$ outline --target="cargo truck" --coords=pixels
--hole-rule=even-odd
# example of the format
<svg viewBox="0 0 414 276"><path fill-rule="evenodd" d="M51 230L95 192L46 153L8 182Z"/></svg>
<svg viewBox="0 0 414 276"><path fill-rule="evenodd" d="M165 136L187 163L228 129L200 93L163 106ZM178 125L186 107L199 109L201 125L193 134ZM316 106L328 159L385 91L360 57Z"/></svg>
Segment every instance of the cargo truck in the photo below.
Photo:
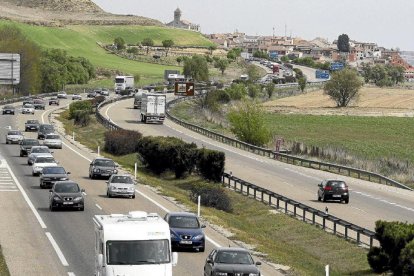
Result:
<svg viewBox="0 0 414 276"><path fill-rule="evenodd" d="M141 122L147 123L150 122L157 122L163 124L165 117L166 99L166 95L150 93L142 93L142 99L140 112L141 118Z"/></svg>
<svg viewBox="0 0 414 276"><path fill-rule="evenodd" d="M134 77L132 76L116 76L115 79L115 84L114 89L117 94L130 88L130 89L134 87Z"/></svg>
<svg viewBox="0 0 414 276"><path fill-rule="evenodd" d="M176 252L172 253L169 226L158 214L139 211L132 211L127 214L95 215L93 219L95 231L95 276L104 276L135 275L168 276L172 276L172 266L176 266L178 259L178 255Z"/></svg>

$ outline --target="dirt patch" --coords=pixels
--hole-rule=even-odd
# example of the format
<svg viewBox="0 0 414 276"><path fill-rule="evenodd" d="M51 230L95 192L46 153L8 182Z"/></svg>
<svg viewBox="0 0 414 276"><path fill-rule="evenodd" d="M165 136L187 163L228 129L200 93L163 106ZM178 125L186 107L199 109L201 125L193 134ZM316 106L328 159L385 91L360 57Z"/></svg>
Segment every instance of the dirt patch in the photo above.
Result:
<svg viewBox="0 0 414 276"><path fill-rule="evenodd" d="M312 114L314 115L344 115L367 116L385 116L408 117L414 117L414 90L404 89L386 89L365 87L359 92L359 97L346 108L337 108L335 103L326 95L321 90L299 95L280 99L264 103L263 105L269 112L286 113Z"/></svg>

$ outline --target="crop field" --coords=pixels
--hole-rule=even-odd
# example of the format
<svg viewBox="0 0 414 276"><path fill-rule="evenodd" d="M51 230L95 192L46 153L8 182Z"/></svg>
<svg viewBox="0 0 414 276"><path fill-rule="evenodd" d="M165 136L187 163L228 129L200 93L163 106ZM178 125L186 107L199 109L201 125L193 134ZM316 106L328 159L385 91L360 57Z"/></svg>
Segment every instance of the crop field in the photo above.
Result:
<svg viewBox="0 0 414 276"><path fill-rule="evenodd" d="M157 27L131 26L78 26L56 27L43 27L30 25L19 23L11 23L8 21L0 21L0 26L7 24L11 24L17 26L25 34L43 48L54 48L66 50L69 55L86 57L97 67L113 69L130 74L140 74L142 78L143 82L153 82L162 79L163 75L165 69L180 69L177 67L152 64L133 61L110 54L100 47L98 43L108 44L113 42L114 38L118 36L123 37L127 43L135 44L146 37L152 37L156 45L160 45L162 40L167 39L173 39L176 45L183 46L195 45L196 46L207 46L211 43L200 34L195 32Z"/></svg>

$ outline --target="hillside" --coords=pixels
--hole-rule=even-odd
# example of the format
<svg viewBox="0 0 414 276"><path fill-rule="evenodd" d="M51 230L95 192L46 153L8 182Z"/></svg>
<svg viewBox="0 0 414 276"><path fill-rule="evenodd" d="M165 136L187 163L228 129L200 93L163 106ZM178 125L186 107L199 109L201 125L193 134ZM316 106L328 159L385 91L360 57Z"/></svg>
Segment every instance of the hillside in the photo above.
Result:
<svg viewBox="0 0 414 276"><path fill-rule="evenodd" d="M163 24L156 20L139 16L117 15L105 12L90 0L2 0L0 7L0 19L4 19L37 25L54 26L60 26L74 24L103 25L132 25L155 26L162 26Z"/></svg>

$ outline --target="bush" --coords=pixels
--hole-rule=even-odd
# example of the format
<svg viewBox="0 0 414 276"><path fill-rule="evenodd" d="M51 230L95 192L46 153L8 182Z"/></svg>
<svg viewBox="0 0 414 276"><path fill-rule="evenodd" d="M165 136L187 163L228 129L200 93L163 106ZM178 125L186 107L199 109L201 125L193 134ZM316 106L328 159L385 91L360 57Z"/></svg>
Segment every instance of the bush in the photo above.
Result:
<svg viewBox="0 0 414 276"><path fill-rule="evenodd" d="M414 240L410 241L401 252L400 259L400 266L402 269L402 275L414 275Z"/></svg>
<svg viewBox="0 0 414 276"><path fill-rule="evenodd" d="M94 107L96 107L106 99L105 96L98 95L100 96L97 96L91 100L93 108Z"/></svg>
<svg viewBox="0 0 414 276"><path fill-rule="evenodd" d="M222 152L213 150L205 149L204 148L199 150L198 157L197 167L200 173L205 179L210 180L217 182L220 182L224 171L225 163L225 154Z"/></svg>
<svg viewBox="0 0 414 276"><path fill-rule="evenodd" d="M90 113L92 113L92 102L89 100L83 100L85 101L80 101L71 103L69 106L69 118L71 119L75 119L75 112L80 110L87 111Z"/></svg>
<svg viewBox="0 0 414 276"><path fill-rule="evenodd" d="M135 152L137 151L139 142L143 135L139 132L130 130L115 130L113 131L107 131L104 136L105 140L104 148L106 152L110 153L114 155L123 155Z"/></svg>
<svg viewBox="0 0 414 276"><path fill-rule="evenodd" d="M91 119L90 116L90 111L88 110L77 110L73 112L74 116L74 123L75 125L79 125L83 127L89 125Z"/></svg>
<svg viewBox="0 0 414 276"><path fill-rule="evenodd" d="M388 264L389 262L389 256L378 247L374 247L369 250L367 257L368 261L368 263L375 273L382 273L388 270L389 270Z"/></svg>
<svg viewBox="0 0 414 276"><path fill-rule="evenodd" d="M210 207L230 213L233 211L233 207L231 201L224 188L216 184L198 184L191 187L190 194L190 198L193 202L197 203L199 194L201 197L200 204L204 206Z"/></svg>

